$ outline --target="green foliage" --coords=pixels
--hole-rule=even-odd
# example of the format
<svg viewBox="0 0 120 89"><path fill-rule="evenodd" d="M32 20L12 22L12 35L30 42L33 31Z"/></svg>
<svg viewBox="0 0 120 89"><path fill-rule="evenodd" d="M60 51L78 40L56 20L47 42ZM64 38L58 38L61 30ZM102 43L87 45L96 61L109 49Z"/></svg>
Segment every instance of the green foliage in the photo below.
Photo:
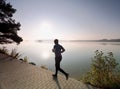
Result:
<svg viewBox="0 0 120 89"><path fill-rule="evenodd" d="M92 85L106 89L120 89L120 84L119 86L120 82L120 72L119 68L120 69L119 65L116 61L114 57L112 52L109 52L107 56L101 51L96 50L95 53L95 55L93 59L92 58L91 70L83 77L83 81Z"/></svg>
<svg viewBox="0 0 120 89"><path fill-rule="evenodd" d="M13 8L11 4L6 2L6 0L0 0L0 44L8 43L12 43L15 42L19 44L23 39L22 38L18 36L17 31L21 30L20 29L20 25L21 26L19 22L16 23L15 19L12 18L14 13L16 12L16 9Z"/></svg>

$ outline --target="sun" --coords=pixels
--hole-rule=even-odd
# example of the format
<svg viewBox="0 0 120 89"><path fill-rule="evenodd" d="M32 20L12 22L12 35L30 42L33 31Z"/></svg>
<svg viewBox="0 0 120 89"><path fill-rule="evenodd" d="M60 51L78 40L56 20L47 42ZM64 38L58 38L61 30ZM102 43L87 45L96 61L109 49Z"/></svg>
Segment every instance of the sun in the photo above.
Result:
<svg viewBox="0 0 120 89"><path fill-rule="evenodd" d="M43 30L51 30L52 28L52 24L51 23L47 21L44 21L40 23L40 29Z"/></svg>
<svg viewBox="0 0 120 89"><path fill-rule="evenodd" d="M39 27L37 31L38 37L41 39L50 39L54 38L54 35L55 31L53 25L53 23L49 21L44 21L40 22L38 27Z"/></svg>

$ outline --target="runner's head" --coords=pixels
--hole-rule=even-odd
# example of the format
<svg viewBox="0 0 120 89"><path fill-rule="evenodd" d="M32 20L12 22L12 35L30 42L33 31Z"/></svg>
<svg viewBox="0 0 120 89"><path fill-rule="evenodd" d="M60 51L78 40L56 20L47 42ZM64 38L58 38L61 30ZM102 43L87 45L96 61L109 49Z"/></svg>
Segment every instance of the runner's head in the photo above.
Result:
<svg viewBox="0 0 120 89"><path fill-rule="evenodd" d="M58 44L59 40L58 42L58 39L55 39L54 42L56 44Z"/></svg>

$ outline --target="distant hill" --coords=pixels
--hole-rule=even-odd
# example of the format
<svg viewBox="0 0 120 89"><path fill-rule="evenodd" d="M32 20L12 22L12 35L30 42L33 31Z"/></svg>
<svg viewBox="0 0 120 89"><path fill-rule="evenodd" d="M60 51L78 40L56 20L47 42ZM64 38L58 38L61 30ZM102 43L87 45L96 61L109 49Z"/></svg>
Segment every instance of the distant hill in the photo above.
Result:
<svg viewBox="0 0 120 89"><path fill-rule="evenodd" d="M120 39L102 39L98 40L63 40L61 41L70 42L120 42Z"/></svg>
<svg viewBox="0 0 120 89"><path fill-rule="evenodd" d="M120 42L120 39L100 39L102 40L97 40L100 42Z"/></svg>
<svg viewBox="0 0 120 89"><path fill-rule="evenodd" d="M98 40L70 40L68 41L77 42L120 42L120 39L102 39Z"/></svg>
<svg viewBox="0 0 120 89"><path fill-rule="evenodd" d="M62 40L60 41L67 42L120 42L120 39L102 39L98 40ZM36 40L39 42L49 42L54 40Z"/></svg>

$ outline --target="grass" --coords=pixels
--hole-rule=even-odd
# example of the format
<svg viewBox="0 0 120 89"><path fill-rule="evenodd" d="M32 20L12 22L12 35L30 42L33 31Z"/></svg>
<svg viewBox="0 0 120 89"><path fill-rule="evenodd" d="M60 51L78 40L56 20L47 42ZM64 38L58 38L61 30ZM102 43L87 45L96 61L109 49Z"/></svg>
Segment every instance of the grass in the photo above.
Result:
<svg viewBox="0 0 120 89"><path fill-rule="evenodd" d="M28 62L28 57L26 55L23 60L24 62Z"/></svg>
<svg viewBox="0 0 120 89"><path fill-rule="evenodd" d="M17 49L12 49L12 50L10 54L11 57L18 59L22 56L21 55L18 51L17 53Z"/></svg>
<svg viewBox="0 0 120 89"><path fill-rule="evenodd" d="M91 69L86 75L83 76L82 81L86 83L90 84L94 86L99 87L103 89L120 89L120 70L119 63L117 63L114 57L112 52L109 52L108 55L103 55L105 54L101 51L96 50L95 53L95 55L93 59L92 58Z"/></svg>
<svg viewBox="0 0 120 89"><path fill-rule="evenodd" d="M3 46L4 47L0 48L0 53L7 54L8 55L9 54L7 48Z"/></svg>
<svg viewBox="0 0 120 89"><path fill-rule="evenodd" d="M9 50L5 47L1 47L0 49L0 53L1 53L11 56L9 57L13 57L13 59L19 59L23 62L28 62L28 57L26 56L23 58L21 58L21 56L20 52L17 52L17 49L12 49L10 53ZM36 65L35 63L31 62L29 62L29 64Z"/></svg>
<svg viewBox="0 0 120 89"><path fill-rule="evenodd" d="M21 55L18 51L17 53L17 49L12 49L10 53L9 51L6 47L2 46L4 47L0 48L0 53L2 53L10 56L14 58L19 59Z"/></svg>

